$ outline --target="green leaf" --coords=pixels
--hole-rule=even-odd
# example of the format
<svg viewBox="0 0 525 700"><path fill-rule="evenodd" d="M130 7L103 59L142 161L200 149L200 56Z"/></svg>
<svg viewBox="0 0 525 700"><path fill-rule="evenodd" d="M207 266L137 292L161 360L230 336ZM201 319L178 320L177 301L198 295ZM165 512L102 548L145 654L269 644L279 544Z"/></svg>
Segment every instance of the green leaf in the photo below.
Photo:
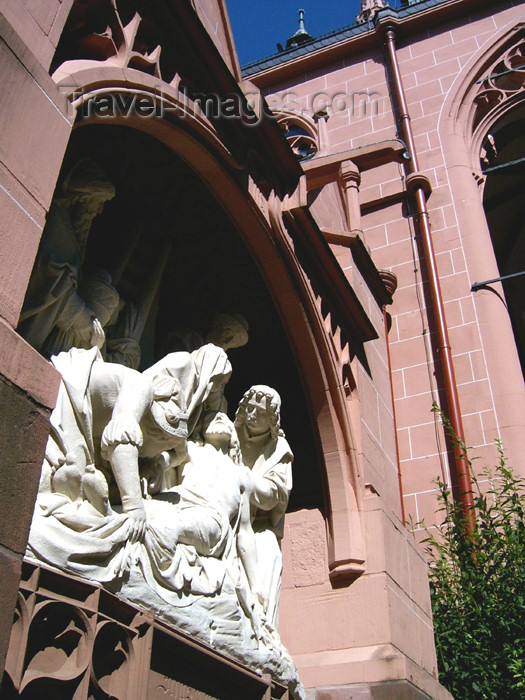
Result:
<svg viewBox="0 0 525 700"><path fill-rule="evenodd" d="M426 535L425 543L429 561L429 575L440 680L458 700L473 700L493 698L497 700L514 700L525 696L525 517L525 480L515 475L507 462L501 442L496 441L499 459L494 467L479 470L480 478L489 483L482 491L466 447L455 439L443 415L435 405L433 410L440 412L447 431L465 457L471 473L477 528L472 536L467 536L465 518L461 508L453 502L450 490L442 481L436 480L443 522L431 531L419 522Z"/></svg>

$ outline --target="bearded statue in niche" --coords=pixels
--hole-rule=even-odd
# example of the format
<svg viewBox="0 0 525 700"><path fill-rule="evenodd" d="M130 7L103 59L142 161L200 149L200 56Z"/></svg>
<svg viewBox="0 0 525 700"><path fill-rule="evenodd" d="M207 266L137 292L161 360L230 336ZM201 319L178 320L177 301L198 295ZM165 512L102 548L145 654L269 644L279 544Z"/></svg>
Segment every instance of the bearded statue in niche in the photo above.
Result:
<svg viewBox="0 0 525 700"><path fill-rule="evenodd" d="M112 285L110 274L101 268L88 277L83 277L83 268L89 234L94 218L102 212L105 203L115 197L115 188L100 167L90 159L84 158L77 163L64 180L61 194L55 195L49 211L36 260L29 284L18 327L18 331L30 344L47 357L74 347L88 349L92 347L101 348L105 341L104 328L116 310L119 302L118 293Z"/></svg>

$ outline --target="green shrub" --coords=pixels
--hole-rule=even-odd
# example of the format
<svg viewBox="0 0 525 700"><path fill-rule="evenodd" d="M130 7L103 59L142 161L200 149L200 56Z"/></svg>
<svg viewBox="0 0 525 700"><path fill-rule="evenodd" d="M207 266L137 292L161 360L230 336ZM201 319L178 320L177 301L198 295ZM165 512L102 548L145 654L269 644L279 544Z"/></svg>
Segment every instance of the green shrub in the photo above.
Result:
<svg viewBox="0 0 525 700"><path fill-rule="evenodd" d="M476 513L477 529L471 537L466 534L465 517L460 504L455 505L450 490L438 480L440 511L445 515L443 523L434 530L425 529L428 537L425 541L430 559L430 581L440 682L459 700L510 700L525 698L525 481L517 477L507 465L501 443L497 442L499 462L494 469L484 469L485 482L474 475L471 462L465 452L471 475Z"/></svg>

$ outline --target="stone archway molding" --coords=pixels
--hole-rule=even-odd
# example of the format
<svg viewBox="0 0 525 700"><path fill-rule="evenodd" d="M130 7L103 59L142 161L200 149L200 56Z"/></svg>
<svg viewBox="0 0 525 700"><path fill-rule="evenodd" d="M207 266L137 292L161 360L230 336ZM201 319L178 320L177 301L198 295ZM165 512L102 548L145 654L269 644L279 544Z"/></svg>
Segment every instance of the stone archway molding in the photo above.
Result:
<svg viewBox="0 0 525 700"><path fill-rule="evenodd" d="M520 51L525 53L525 18L511 22L497 33L484 45L475 53L453 83L444 102L440 117L441 131L461 137L470 154L473 172L481 178L479 155L482 141L492 125L518 104L525 100L525 68L516 71L516 79L512 81L510 87L499 87L496 81L498 76L494 72L499 63L503 63L509 72L515 68L517 58L521 66L525 66L525 57L520 55Z"/></svg>
<svg viewBox="0 0 525 700"><path fill-rule="evenodd" d="M525 101L525 70L514 70L506 64L522 51L525 43L525 17L510 22L487 41L469 60L450 88L440 114L438 126L458 230L457 245L462 250L467 266L469 284L499 277L499 271L483 206L483 188L485 180L482 171L480 156L482 143L493 124ZM481 290L473 295L481 344L486 365L486 376L495 425L486 431L486 441L490 443L492 436L501 437L510 463L519 464L521 459L523 422L516 420L516 416L525 416L525 387L516 348L513 330L507 313L503 313L499 299L489 291ZM507 85L498 84L499 76L515 79ZM525 60L521 55L518 66L525 66ZM498 291L502 294L503 288L497 284ZM465 295L472 291L465 288Z"/></svg>
<svg viewBox="0 0 525 700"><path fill-rule="evenodd" d="M77 114L76 128L105 123L138 129L161 141L199 175L235 226L259 268L281 317L311 404L310 412L317 424L325 466L329 563L331 579L347 583L363 574L365 558L359 506L362 488L357 463L357 453L350 426L350 419L338 364L319 305L306 274L294 254L283 218L283 211L294 212L294 199L283 199L273 191L266 197L256 183L249 188L250 198L239 183L238 175L246 166L234 157L202 110L180 90L178 76L168 85L149 75L133 69L123 69L93 61L72 61L67 64L68 72L55 73L59 89L66 94ZM117 96L126 96L128 102L141 100L162 112L160 118L154 114L146 116L133 109L120 109ZM362 341L374 337L366 315L359 313L352 325ZM102 98L107 98L102 113L84 108L94 99L102 103ZM118 106L111 112L111 104Z"/></svg>

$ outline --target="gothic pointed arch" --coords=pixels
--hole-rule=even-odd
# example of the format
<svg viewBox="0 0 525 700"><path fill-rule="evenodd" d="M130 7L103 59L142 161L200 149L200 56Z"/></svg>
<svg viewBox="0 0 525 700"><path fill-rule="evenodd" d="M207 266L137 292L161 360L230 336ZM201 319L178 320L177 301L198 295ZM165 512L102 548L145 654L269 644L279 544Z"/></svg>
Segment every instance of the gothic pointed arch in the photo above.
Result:
<svg viewBox="0 0 525 700"><path fill-rule="evenodd" d="M459 230L458 243L465 257L472 286L471 291L477 311L482 341L493 391L495 409L500 421L500 433L509 450L519 448L518 429L506 422L506 407L511 401L516 411L519 404L525 411L525 388L520 358L523 367L523 321L524 275L509 280L508 275L525 270L522 196L523 182L518 162L524 154L521 139L525 101L525 21L519 20L509 24L493 36L475 53L451 86L441 111L439 129Z"/></svg>
<svg viewBox="0 0 525 700"><path fill-rule="evenodd" d="M295 112L290 110L283 109L276 112L277 121L283 132L290 146L299 160L305 160L313 157L320 151L320 143L318 131L314 121L306 115L299 112Z"/></svg>
<svg viewBox="0 0 525 700"><path fill-rule="evenodd" d="M452 85L445 100L441 114L441 129L446 133L453 133L463 139L471 154L472 168L477 177L481 174L479 160L481 144L492 125L525 99L525 48L525 21L516 21L502 29L474 54Z"/></svg>

